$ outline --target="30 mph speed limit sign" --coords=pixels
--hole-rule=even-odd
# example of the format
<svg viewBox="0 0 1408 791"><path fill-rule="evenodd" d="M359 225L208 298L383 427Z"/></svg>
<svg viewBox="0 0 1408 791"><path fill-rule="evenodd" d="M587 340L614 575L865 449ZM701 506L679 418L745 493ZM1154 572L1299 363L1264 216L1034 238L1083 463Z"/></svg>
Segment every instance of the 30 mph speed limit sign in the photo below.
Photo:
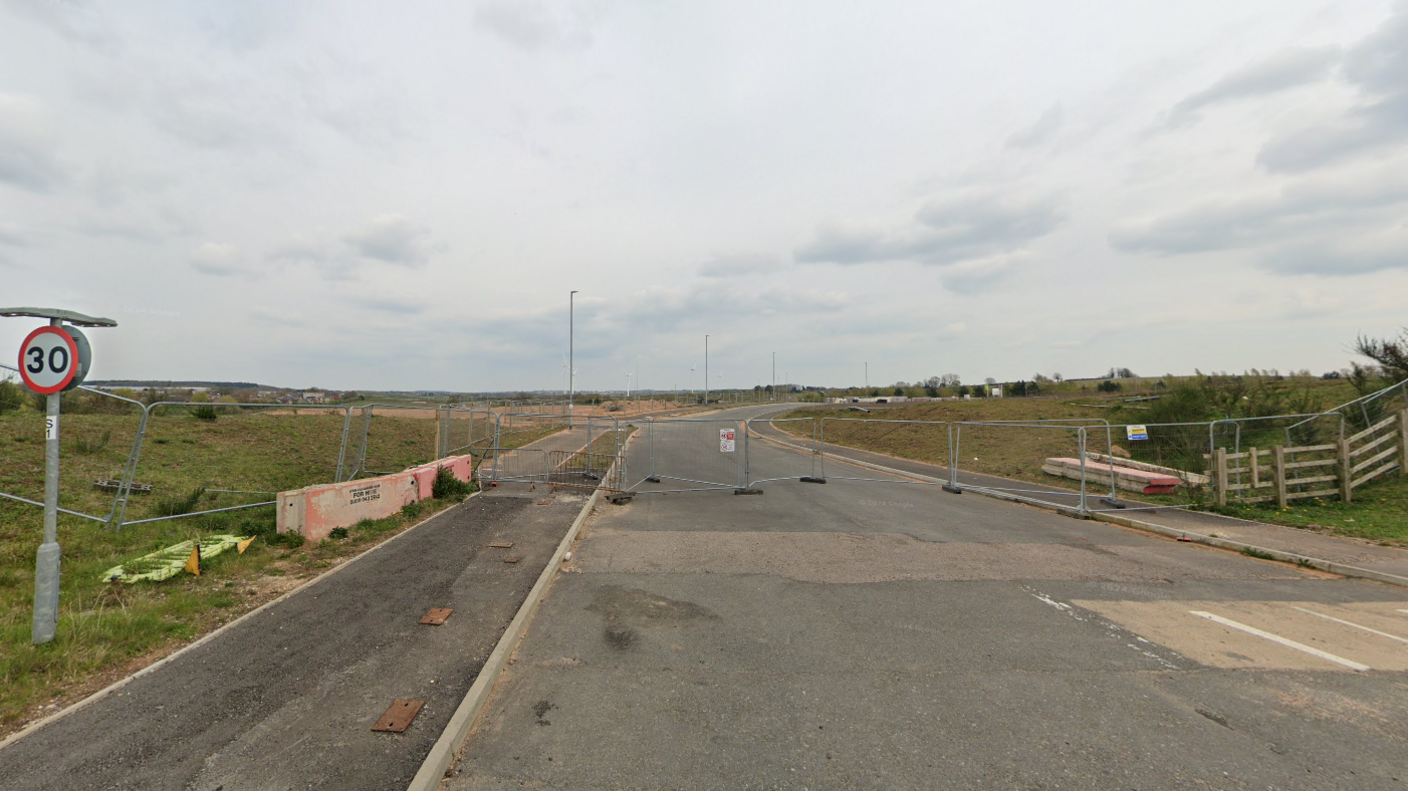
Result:
<svg viewBox="0 0 1408 791"><path fill-rule="evenodd" d="M78 343L63 328L52 326L44 326L30 333L22 344L19 363L22 378L29 388L40 394L52 394L62 391L72 383L80 367Z"/></svg>

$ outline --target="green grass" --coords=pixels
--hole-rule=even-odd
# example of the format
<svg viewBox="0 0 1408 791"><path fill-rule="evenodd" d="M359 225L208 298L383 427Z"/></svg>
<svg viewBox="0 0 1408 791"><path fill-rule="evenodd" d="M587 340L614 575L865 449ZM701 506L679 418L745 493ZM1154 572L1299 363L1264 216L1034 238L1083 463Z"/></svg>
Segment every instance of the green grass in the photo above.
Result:
<svg viewBox="0 0 1408 791"><path fill-rule="evenodd" d="M1400 474L1390 474L1384 478L1365 485L1355 491L1354 502L1347 504L1334 500L1292 500L1284 510L1272 504L1230 505L1220 508L1211 506L1208 510L1239 518L1309 529L1328 534L1354 537L1393 545L1408 546L1408 478Z"/></svg>
<svg viewBox="0 0 1408 791"><path fill-rule="evenodd" d="M58 535L64 553L58 638L42 647L30 645L35 556L42 534L41 508L0 499L0 736L36 716L44 704L69 702L130 671L177 644L196 637L437 510L461 501L462 492L444 500L421 503L400 515L351 527L346 538L303 545L300 536L275 534L273 506L135 525L116 532L98 522L61 514ZM134 495L126 519L152 517L163 511L204 510L274 499L272 493L333 480L343 423L340 415L314 414L221 413L217 420L202 420L183 409L152 418L135 480L154 485L153 495ZM119 478L136 430L136 415L64 415L61 506L106 517L114 494L93 488L95 478ZM108 584L98 578L104 570L158 549L210 532L260 535L246 553L226 552L210 560L200 578L184 575L162 583ZM0 490L40 500L43 492L43 416L27 409L0 415ZM434 457L435 420L378 415L374 420L368 467L399 470ZM353 465L361 426L356 419L347 464ZM76 440L87 443L90 454L67 452ZM255 494L221 493L214 489L238 490Z"/></svg>

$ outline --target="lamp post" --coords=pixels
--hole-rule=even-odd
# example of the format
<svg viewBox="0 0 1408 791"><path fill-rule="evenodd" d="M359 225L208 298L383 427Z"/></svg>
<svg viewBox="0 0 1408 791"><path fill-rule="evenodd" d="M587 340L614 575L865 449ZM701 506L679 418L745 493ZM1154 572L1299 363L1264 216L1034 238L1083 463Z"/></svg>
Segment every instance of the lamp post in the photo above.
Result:
<svg viewBox="0 0 1408 791"><path fill-rule="evenodd" d="M704 404L707 406L709 400L708 375L708 343L709 335L705 334L705 361L704 384Z"/></svg>
<svg viewBox="0 0 1408 791"><path fill-rule="evenodd" d="M91 356L87 341L75 326L98 327L114 327L118 324L110 319L89 316L66 310L21 307L17 308L0 308L0 316L49 319L49 325L34 331L22 346L20 355L21 375L27 385L36 392L46 394L46 448L43 540L36 554L35 594L32 624L32 643L37 644L47 643L55 638L59 609L61 553L57 532L60 460L60 417L62 392L80 386L91 365Z"/></svg>
<svg viewBox="0 0 1408 791"><path fill-rule="evenodd" d="M772 378L771 401L776 401L776 354L774 350L772 353Z"/></svg>
<svg viewBox="0 0 1408 791"><path fill-rule="evenodd" d="M575 389L574 341L574 296L579 291L573 290L569 292L569 368L568 372L569 384L569 428L573 424Z"/></svg>

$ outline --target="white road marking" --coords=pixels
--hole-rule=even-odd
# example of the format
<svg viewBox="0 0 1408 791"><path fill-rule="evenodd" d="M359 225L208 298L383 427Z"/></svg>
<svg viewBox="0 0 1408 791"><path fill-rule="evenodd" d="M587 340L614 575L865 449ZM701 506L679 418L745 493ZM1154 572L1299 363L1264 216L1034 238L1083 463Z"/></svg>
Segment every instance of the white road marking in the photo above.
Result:
<svg viewBox="0 0 1408 791"><path fill-rule="evenodd" d="M1292 609L1305 613L1313 615L1344 625L1358 629L1396 641L1408 644L1408 638L1401 637L1396 635L1380 631L1372 628L1324 614L1308 609L1297 606L1292 606Z"/></svg>
<svg viewBox="0 0 1408 791"><path fill-rule="evenodd" d="M1242 631L1344 666L1360 672L1372 669L1368 666L1280 636L1269 632L1222 617L1212 613L1200 611L1188 611L1193 615L1207 619L1222 625Z"/></svg>
<svg viewBox="0 0 1408 791"><path fill-rule="evenodd" d="M1043 594L1033 592L1032 595L1039 600L1059 610L1066 611L1071 610L1071 606L1062 602L1057 601Z"/></svg>

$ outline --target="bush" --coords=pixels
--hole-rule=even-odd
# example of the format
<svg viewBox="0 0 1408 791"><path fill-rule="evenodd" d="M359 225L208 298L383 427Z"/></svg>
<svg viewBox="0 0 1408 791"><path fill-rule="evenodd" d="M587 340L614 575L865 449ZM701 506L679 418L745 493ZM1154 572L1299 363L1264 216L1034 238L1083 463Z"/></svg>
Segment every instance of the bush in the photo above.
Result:
<svg viewBox="0 0 1408 791"><path fill-rule="evenodd" d="M23 405L25 398L22 388L12 381L0 381L0 415L18 409Z"/></svg>
<svg viewBox="0 0 1408 791"><path fill-rule="evenodd" d="M405 517L413 520L419 517L424 507L420 501L404 505L400 513Z"/></svg>
<svg viewBox="0 0 1408 791"><path fill-rule="evenodd" d="M329 538L336 539L347 539L350 533L346 527L339 527L331 530L329 534Z"/></svg>
<svg viewBox="0 0 1408 791"><path fill-rule="evenodd" d="M432 489L434 499L461 499L473 492L475 488L471 483L462 481L455 477L449 468L442 466L437 469Z"/></svg>
<svg viewBox="0 0 1408 791"><path fill-rule="evenodd" d="M198 419L205 421L213 421L217 420L219 415L215 406L211 405L204 405L195 407L190 410L191 414Z"/></svg>

